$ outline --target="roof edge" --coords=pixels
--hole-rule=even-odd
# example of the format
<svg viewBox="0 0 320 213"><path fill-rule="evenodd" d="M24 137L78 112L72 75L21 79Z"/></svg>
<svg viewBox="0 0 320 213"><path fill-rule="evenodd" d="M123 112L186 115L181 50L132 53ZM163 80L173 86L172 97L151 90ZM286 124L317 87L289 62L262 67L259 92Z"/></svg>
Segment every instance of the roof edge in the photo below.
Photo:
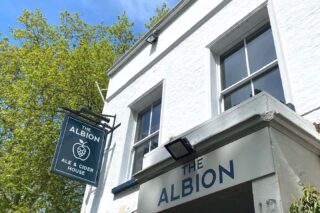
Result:
<svg viewBox="0 0 320 213"><path fill-rule="evenodd" d="M174 21L176 18L180 16L181 12L188 8L191 4L197 1L198 0L181 0L174 8L170 10L168 14L160 20L157 24L141 37L138 41L115 62L107 71L107 75L110 77L118 72L120 68L124 66L128 60L129 60L141 50L144 46L148 44L145 40L148 37L154 32L157 31L161 35L161 31Z"/></svg>
<svg viewBox="0 0 320 213"><path fill-rule="evenodd" d="M140 184L166 172L192 159L203 155L218 148L234 141L244 136L266 127L277 129L284 133L288 136L298 138L297 143L298 143L316 154L320 154L320 135L311 123L265 92L262 92L216 117L212 118L197 126L178 135L173 140L177 138L186 137L197 151L197 155L191 155L187 158L178 161L174 161L164 147L160 146L154 153L143 160L147 163L145 168L134 175ZM158 158L153 158L155 156Z"/></svg>

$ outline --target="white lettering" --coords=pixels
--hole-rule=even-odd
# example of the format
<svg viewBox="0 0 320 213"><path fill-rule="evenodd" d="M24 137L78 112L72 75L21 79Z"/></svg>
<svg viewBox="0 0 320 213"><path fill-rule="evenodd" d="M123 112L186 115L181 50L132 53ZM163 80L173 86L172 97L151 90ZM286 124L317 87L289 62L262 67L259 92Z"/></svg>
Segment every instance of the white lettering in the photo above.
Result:
<svg viewBox="0 0 320 213"><path fill-rule="evenodd" d="M93 168L85 166L81 164L80 163L79 168L87 171L93 173Z"/></svg>
<svg viewBox="0 0 320 213"><path fill-rule="evenodd" d="M79 130L79 129L74 127L73 125L69 130L71 132L75 133L75 134L85 138L87 138L95 142L99 142L98 143L100 142L100 137L98 137L94 135L91 133L87 132L83 130Z"/></svg>
<svg viewBox="0 0 320 213"><path fill-rule="evenodd" d="M85 175L85 171L74 168L70 166L69 165L67 169L70 170L70 171L84 176Z"/></svg>

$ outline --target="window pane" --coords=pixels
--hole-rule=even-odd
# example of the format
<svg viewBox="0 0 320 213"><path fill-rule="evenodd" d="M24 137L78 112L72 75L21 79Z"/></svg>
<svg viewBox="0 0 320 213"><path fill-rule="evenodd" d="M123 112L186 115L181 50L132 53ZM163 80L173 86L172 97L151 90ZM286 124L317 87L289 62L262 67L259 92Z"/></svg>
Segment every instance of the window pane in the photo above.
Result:
<svg viewBox="0 0 320 213"><path fill-rule="evenodd" d="M270 71L267 72L263 74L257 78L253 80L254 87L255 89L255 93L259 92L260 91L265 91L267 92L282 102L285 103L285 101L283 89L280 74L278 66Z"/></svg>
<svg viewBox="0 0 320 213"><path fill-rule="evenodd" d="M244 85L232 92L224 96L224 100L225 110L226 110L236 105L237 105L243 101L251 97L251 86L249 83Z"/></svg>
<svg viewBox="0 0 320 213"><path fill-rule="evenodd" d="M253 73L264 66L273 61L276 59L276 55L272 33L271 29L269 27L269 29L258 36L256 37L247 44L248 54L249 59L250 73Z"/></svg>
<svg viewBox="0 0 320 213"><path fill-rule="evenodd" d="M148 153L150 150L150 141L152 140L149 140L146 142L142 145L140 145L144 147L144 154Z"/></svg>
<svg viewBox="0 0 320 213"><path fill-rule="evenodd" d="M243 47L242 47L231 54L225 57L222 57L222 62L221 60L222 68L222 85L223 89L224 89L232 85L247 76L246 62L245 57L245 52Z"/></svg>
<svg viewBox="0 0 320 213"><path fill-rule="evenodd" d="M143 159L144 153L144 145L140 146L135 149L134 159L133 172L132 172L133 174L141 170L142 168Z"/></svg>
<svg viewBox="0 0 320 213"><path fill-rule="evenodd" d="M148 140L148 141L144 143L136 148L135 149L134 161L133 170L133 174L141 170L142 169L143 159L144 155L150 151L150 140Z"/></svg>
<svg viewBox="0 0 320 213"><path fill-rule="evenodd" d="M155 131L159 130L160 119L161 103L158 103L160 104L154 106L152 110L152 114L151 129L151 133L155 132Z"/></svg>
<svg viewBox="0 0 320 213"><path fill-rule="evenodd" d="M151 146L150 151L156 148L157 146L158 148L158 135L157 135L151 139Z"/></svg>
<svg viewBox="0 0 320 213"><path fill-rule="evenodd" d="M140 122L139 125L138 140L140 140L144 138L149 135L150 118L150 115L151 113L150 109L144 112L145 113L140 114L139 121Z"/></svg>

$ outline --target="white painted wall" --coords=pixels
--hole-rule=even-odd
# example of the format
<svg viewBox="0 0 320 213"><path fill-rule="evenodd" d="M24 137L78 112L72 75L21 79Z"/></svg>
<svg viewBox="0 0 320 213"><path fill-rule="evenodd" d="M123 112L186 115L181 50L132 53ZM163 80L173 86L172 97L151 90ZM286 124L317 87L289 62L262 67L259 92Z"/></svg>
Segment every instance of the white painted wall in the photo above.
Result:
<svg viewBox="0 0 320 213"><path fill-rule="evenodd" d="M115 131L110 150L106 150L106 159L101 172L101 185L97 188L88 186L84 198L82 212L131 212L136 209L138 197L138 188L115 197L111 192L111 189L130 179L131 147L133 142L135 127L135 117L130 105L142 97L156 85L162 84L162 111L160 133L160 147L172 138L211 118L219 115L220 111L218 102L215 66L209 64L214 61L207 46L229 30L266 1L262 0L234 0L230 2L218 0L212 1L198 0L183 14L164 31L160 35L156 50L151 54L151 45L147 46L133 59L112 76L109 85L107 100L103 113L117 114L117 120L122 126ZM303 113L320 105L319 87L320 77L319 73L320 63L320 2L316 0L301 1L283 0L271 0L267 2L273 31L276 42L277 53L282 74L286 76L286 96L295 104L298 113ZM312 121L319 119L316 112L306 116ZM219 9L214 9L222 2L227 5ZM210 12L207 18L203 18Z"/></svg>
<svg viewBox="0 0 320 213"><path fill-rule="evenodd" d="M295 0L289 1L291 0L271 0L269 3L274 13L277 26L276 27L279 33L278 38L280 40L289 79L294 103L298 113L302 114L310 110L320 106L320 89L319 85L320 79L320 59L320 2L317 0L299 1ZM320 119L315 116L307 117L311 120Z"/></svg>
<svg viewBox="0 0 320 213"><path fill-rule="evenodd" d="M290 138L278 130L270 128L270 133L274 158L274 162L277 175L279 183L281 196L281 201L284 209L288 209L293 200L292 198L300 195L301 189L303 185L311 185L319 188L320 186L319 177L320 179L320 163L319 156L311 150L302 145L307 143L296 137L294 138Z"/></svg>
<svg viewBox="0 0 320 213"><path fill-rule="evenodd" d="M275 174L267 176L252 181L252 187L254 203L255 212L258 213L265 213L274 212L281 213L286 212L288 211L284 211L282 204L282 200L281 200L279 184L277 176Z"/></svg>
<svg viewBox="0 0 320 213"><path fill-rule="evenodd" d="M117 75L113 77L109 84L107 97L111 96L120 88L127 82L134 77L137 73L141 72L144 68L167 50L172 45L189 30L201 19L211 10L224 0L219 0L207 1L203 0L199 1L194 0L196 3L179 18L172 23L165 31L161 33L157 43L156 50L153 54L151 44L145 48L131 61L124 67L121 70Z"/></svg>

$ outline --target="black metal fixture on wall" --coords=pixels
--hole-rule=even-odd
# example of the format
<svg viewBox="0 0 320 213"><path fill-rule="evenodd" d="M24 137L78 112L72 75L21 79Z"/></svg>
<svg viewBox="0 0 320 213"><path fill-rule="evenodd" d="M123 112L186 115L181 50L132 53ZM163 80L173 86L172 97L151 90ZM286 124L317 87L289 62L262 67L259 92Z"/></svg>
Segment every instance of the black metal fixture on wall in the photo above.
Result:
<svg viewBox="0 0 320 213"><path fill-rule="evenodd" d="M157 31L152 32L146 39L146 43L147 42L150 44L152 44L156 42L158 38L158 36L159 36Z"/></svg>
<svg viewBox="0 0 320 213"><path fill-rule="evenodd" d="M111 132L113 131L121 125L121 123L115 125L116 119L116 115L112 115L98 114L94 112L87 108L83 107L80 110L80 111L73 110L66 107L60 107L63 111L80 117L91 122L92 122L97 125L101 125L104 128ZM108 123L110 122L110 118L114 119L113 120L113 124L110 126ZM93 117L88 117L87 115L91 115Z"/></svg>
<svg viewBox="0 0 320 213"><path fill-rule="evenodd" d="M172 157L176 160L178 160L190 155L194 153L195 151L191 144L190 143L187 138L179 138L165 145L165 147Z"/></svg>

